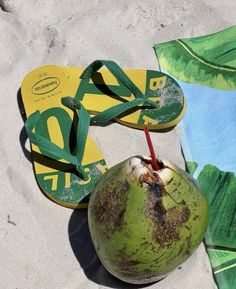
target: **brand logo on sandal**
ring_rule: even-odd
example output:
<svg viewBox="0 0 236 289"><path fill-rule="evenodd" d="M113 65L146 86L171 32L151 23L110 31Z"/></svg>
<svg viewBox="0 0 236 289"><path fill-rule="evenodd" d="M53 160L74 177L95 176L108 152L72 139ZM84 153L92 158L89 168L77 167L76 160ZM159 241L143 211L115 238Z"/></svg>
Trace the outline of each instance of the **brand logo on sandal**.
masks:
<svg viewBox="0 0 236 289"><path fill-rule="evenodd" d="M60 82L60 80L58 78L54 77L47 77L49 78L45 78L39 81L34 85L32 89L32 93L36 95L42 95L50 92L54 90L59 86Z"/></svg>

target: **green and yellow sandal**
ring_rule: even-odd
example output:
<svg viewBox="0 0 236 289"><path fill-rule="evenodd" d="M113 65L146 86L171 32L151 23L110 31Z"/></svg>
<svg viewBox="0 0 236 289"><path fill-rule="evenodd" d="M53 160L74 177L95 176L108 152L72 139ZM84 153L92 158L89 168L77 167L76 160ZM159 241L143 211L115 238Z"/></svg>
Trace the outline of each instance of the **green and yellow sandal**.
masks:
<svg viewBox="0 0 236 289"><path fill-rule="evenodd" d="M63 71L67 75L73 94L91 114L100 115L93 121L102 122L108 121L105 117L110 108L116 121L124 125L135 128L142 129L147 126L149 130L158 130L170 128L174 126L180 121L184 114L186 105L185 99L182 90L176 81L168 75L158 71L148 70L127 69L123 71L115 62L104 60L96 60L85 69L81 68L72 68L62 67ZM100 69L103 65L108 69ZM117 109L117 113L113 112Z"/></svg>
<svg viewBox="0 0 236 289"><path fill-rule="evenodd" d="M87 134L90 122L90 115L79 102L73 98L63 97L72 95L68 81L62 70L55 66L44 66L33 71L26 76L22 83L21 90L22 98L27 118L25 123L25 127L31 143L32 157L36 179L43 192L51 199L57 203L66 207L75 208L82 208L87 207L88 197L99 178L107 169L103 155L96 145Z"/></svg>

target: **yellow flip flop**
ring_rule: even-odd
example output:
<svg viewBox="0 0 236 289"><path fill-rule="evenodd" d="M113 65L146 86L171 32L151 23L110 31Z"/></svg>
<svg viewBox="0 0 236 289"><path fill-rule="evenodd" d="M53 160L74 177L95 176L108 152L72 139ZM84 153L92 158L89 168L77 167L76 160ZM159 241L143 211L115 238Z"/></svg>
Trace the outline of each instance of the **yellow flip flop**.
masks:
<svg viewBox="0 0 236 289"><path fill-rule="evenodd" d="M80 208L87 207L88 197L99 178L107 169L103 155L96 145L87 134L88 128L90 121L90 116L83 107L76 100L62 97L69 96L73 96L73 90L71 90L68 80L63 71L56 66L48 65L39 68L29 73L24 79L21 86L21 90L22 98L27 118L25 125L31 144L32 156L35 175L38 183L43 192L51 199L57 203L66 207L75 208Z"/></svg>
<svg viewBox="0 0 236 289"><path fill-rule="evenodd" d="M80 101L89 112L96 115L108 110L113 109L118 105L123 104L124 109L120 110L114 119L120 123L134 128L143 129L145 125L150 130L158 130L171 128L177 124L182 118L185 112L186 104L185 98L181 89L177 82L168 75L158 71L148 70L128 69L122 70L114 61L100 60L96 60L85 69L81 68L61 67L68 78L72 92L76 99ZM136 106L125 108L126 102L136 102ZM102 117L97 118L99 122L104 121ZM99 69L104 65L108 69Z"/></svg>

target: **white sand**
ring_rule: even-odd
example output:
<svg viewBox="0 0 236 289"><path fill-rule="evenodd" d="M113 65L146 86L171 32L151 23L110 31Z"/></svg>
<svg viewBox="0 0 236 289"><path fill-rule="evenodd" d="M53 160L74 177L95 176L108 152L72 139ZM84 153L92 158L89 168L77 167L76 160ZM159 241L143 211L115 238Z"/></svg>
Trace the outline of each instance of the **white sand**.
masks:
<svg viewBox="0 0 236 289"><path fill-rule="evenodd" d="M55 64L69 66L85 66L96 59L113 59L124 67L157 69L157 62L152 46L157 42L161 42L176 38L195 36L213 32L235 23L236 1L184 0L115 1L103 0L67 0L34 1L26 0L1 0L0 5L8 12L0 11L0 85L1 89L0 122L0 175L1 179L0 208L0 289L43 289L50 288L65 289L120 288L126 288L126 285L110 276L101 265L91 247L86 220L86 211L75 211L61 207L47 199L41 192L36 183L31 164L24 155L19 139L23 124L17 103L17 92L23 78L30 70L45 64ZM147 154L147 149L143 133L114 123L106 127L93 127L89 132L103 151L109 167L134 154ZM183 265L181 270L177 270L161 282L154 284L149 288L188 289L215 288L208 259L202 244L195 254ZM156 150L162 156L170 159L180 166L184 167L179 141L179 127L167 133L153 133L152 136Z"/></svg>

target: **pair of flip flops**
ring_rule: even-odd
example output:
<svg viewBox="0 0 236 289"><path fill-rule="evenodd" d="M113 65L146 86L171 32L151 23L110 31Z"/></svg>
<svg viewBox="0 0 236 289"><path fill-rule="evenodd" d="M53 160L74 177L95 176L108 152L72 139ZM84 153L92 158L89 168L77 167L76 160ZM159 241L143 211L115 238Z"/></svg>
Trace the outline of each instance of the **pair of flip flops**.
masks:
<svg viewBox="0 0 236 289"><path fill-rule="evenodd" d="M114 61L96 60L85 69L81 68L71 68L48 65L38 68L27 75L24 79L21 86L21 93L27 119L25 123L26 130L31 143L32 156L36 179L43 192L51 199L57 203L69 208L82 208L87 206L89 196L99 178L107 169L106 163L100 150L88 135L89 125L103 123L114 120L124 125L139 129L146 127L151 130L166 129L175 126L183 116L185 109L185 99L181 89L175 80L162 72L149 70L122 70ZM101 69L104 65L107 69Z"/></svg>

